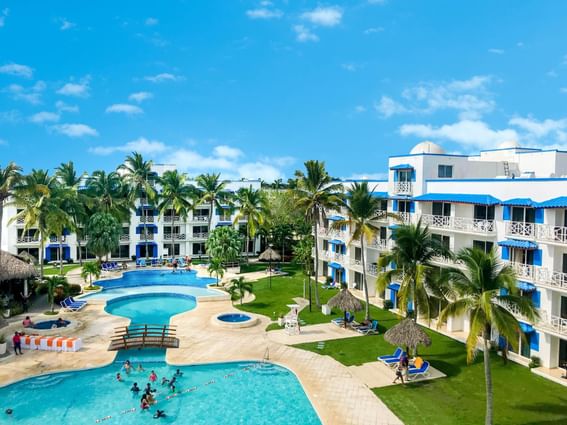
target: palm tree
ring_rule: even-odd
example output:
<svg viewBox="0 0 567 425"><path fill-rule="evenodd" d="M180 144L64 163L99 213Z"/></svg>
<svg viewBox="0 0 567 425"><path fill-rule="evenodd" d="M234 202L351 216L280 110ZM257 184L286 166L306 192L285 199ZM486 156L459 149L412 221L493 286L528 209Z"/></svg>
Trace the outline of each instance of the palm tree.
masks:
<svg viewBox="0 0 567 425"><path fill-rule="evenodd" d="M297 195L297 207L302 210L307 220L312 223L315 236L314 242L315 260L315 295L317 307L320 303L317 281L319 273L319 252L317 239L318 225L322 222L325 217L325 208L331 208L338 207L341 203L341 194L342 186L337 183L333 183L332 179L325 169L324 162L309 160L304 163L306 170L306 174L301 171L296 171L297 183L295 191Z"/></svg>
<svg viewBox="0 0 567 425"><path fill-rule="evenodd" d="M4 207L5 202L11 197L14 189L18 182L21 178L21 174L22 168L13 162L9 162L5 168L0 168L0 248L2 245L2 223ZM0 256L2 251L0 250Z"/></svg>
<svg viewBox="0 0 567 425"><path fill-rule="evenodd" d="M144 203L144 199L148 205L152 205L156 199L157 195L154 186L154 182L152 168L153 162L144 160L141 154L135 152L127 156L124 162L118 169L123 171L127 183L131 190L131 199L140 198L141 202L142 214L144 224L148 224L147 213L147 209ZM144 229L144 240L146 247L146 260L149 256L147 247L148 237L147 229Z"/></svg>
<svg viewBox="0 0 567 425"><path fill-rule="evenodd" d="M495 330L517 348L519 335L525 336L521 331L519 323L509 309L513 308L528 320L535 321L538 316L531 299L522 297L518 294L515 273L509 265L501 265L494 250L488 253L478 249L465 248L458 254L457 259L461 261L464 267L460 269L455 268L450 270L452 293L448 295L451 300L447 306L441 311L439 325L444 322L450 317L466 315L470 318L470 327L466 343L467 359L469 364L473 361L476 353L479 334L483 342L486 395L486 405L485 424L489 425L493 424L493 396L489 344L491 331Z"/></svg>
<svg viewBox="0 0 567 425"><path fill-rule="evenodd" d="M211 232L211 226L213 211L214 207L221 208L221 203L219 202L228 198L228 194L226 191L227 181L220 180L220 173L216 174L208 174L202 174L196 177L196 182L199 195L199 199L198 203L208 204L210 208L208 223L208 231Z"/></svg>
<svg viewBox="0 0 567 425"><path fill-rule="evenodd" d="M224 275L224 268L223 263L220 259L216 258L214 258L210 260L210 262L208 268L209 275L215 274L216 276L216 286L219 286L219 276L221 279Z"/></svg>
<svg viewBox="0 0 567 425"><path fill-rule="evenodd" d="M63 287L64 292L65 294L68 288L68 284L67 279L63 276L58 276L56 275L45 278L45 285L46 283L48 301L50 304L50 309L53 314L54 308L55 292L57 287Z"/></svg>
<svg viewBox="0 0 567 425"><path fill-rule="evenodd" d="M347 220L338 220L333 223L332 228L339 230L342 226L348 225L352 232L352 237L349 244L355 241L359 241L362 253L362 266L363 282L366 305L365 306L365 320L370 320L369 299L365 253L365 241L371 242L379 233L380 229L374 222L387 216L394 216L396 215L386 213L380 209L382 199L375 197L368 187L368 182L356 183L348 190L343 207L347 214Z"/></svg>
<svg viewBox="0 0 567 425"><path fill-rule="evenodd" d="M175 225L175 216L179 216L185 220L189 212L193 207L193 202L194 192L192 187L186 184L186 176L175 171L166 171L160 179L162 190L160 198L161 200L157 207L163 216L167 211L171 211L171 255L174 255Z"/></svg>
<svg viewBox="0 0 567 425"><path fill-rule="evenodd" d="M91 261L85 263L82 268L81 273L81 277L87 282L88 277L89 283L88 289L93 289L92 281L94 276L96 280L100 277L101 273L101 268L99 263L95 261Z"/></svg>
<svg viewBox="0 0 567 425"><path fill-rule="evenodd" d="M121 226L118 222L115 217L108 213L96 213L89 219L88 226L88 230L89 238L87 244L88 249L96 255L99 261L101 261L103 256L107 256L109 252L118 247L121 231Z"/></svg>
<svg viewBox="0 0 567 425"><path fill-rule="evenodd" d="M231 296L231 300L234 301L239 300L242 306L244 295L245 297L246 293L251 294L253 291L253 285L251 282L247 281L242 277L237 278L231 280L231 285L227 289Z"/></svg>
<svg viewBox="0 0 567 425"><path fill-rule="evenodd" d="M226 267L226 263L236 261L241 251L242 238L237 230L229 226L221 226L223 227L218 227L211 232L206 242L206 252L210 259L219 259Z"/></svg>
<svg viewBox="0 0 567 425"><path fill-rule="evenodd" d="M86 194L93 199L92 208L94 212L110 213L120 222L128 221L130 216L130 209L131 205L126 186L117 172L111 172L107 174L105 171L98 170L93 172L91 176L87 179L86 186Z"/></svg>
<svg viewBox="0 0 567 425"><path fill-rule="evenodd" d="M259 229L264 223L267 212L267 202L263 191L254 189L250 186L249 188L241 188L236 195L236 200L239 206L238 211L234 219L234 225L236 225L242 220L246 220L246 231L245 248L244 252L248 253L249 241L255 237ZM248 263L248 255L245 256Z"/></svg>
<svg viewBox="0 0 567 425"><path fill-rule="evenodd" d="M46 203L46 221L49 233L55 235L58 243L60 275L63 275L63 236L66 231L74 231L75 229L72 219L68 212L72 205L73 199L73 190L63 187L58 183L53 188L51 194Z"/></svg>
<svg viewBox="0 0 567 425"><path fill-rule="evenodd" d="M416 322L420 312L428 317L430 317L428 287L434 285L431 261L437 256L450 257L451 253L442 244L438 239L433 238L427 226L422 226L421 219L415 224L402 224L394 230L391 238L395 243L393 248L378 259L378 267L384 269L393 265L391 269L380 273L377 280L377 288L381 293L393 280L400 283L398 308L409 316L408 303L413 302L414 320Z"/></svg>

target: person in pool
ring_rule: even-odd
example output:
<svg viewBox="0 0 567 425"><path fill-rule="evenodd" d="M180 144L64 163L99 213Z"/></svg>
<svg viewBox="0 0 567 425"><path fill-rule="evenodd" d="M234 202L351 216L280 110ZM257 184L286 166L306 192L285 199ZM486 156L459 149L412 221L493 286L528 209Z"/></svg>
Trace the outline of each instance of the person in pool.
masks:
<svg viewBox="0 0 567 425"><path fill-rule="evenodd" d="M154 415L153 417L154 419L165 418L166 416L165 412L163 410L159 410L159 408Z"/></svg>
<svg viewBox="0 0 567 425"><path fill-rule="evenodd" d="M169 381L165 376L162 378L161 385L164 386L168 383L169 383Z"/></svg>
<svg viewBox="0 0 567 425"><path fill-rule="evenodd" d="M172 263L173 273L175 273L178 267L178 263L177 259L174 259Z"/></svg>
<svg viewBox="0 0 567 425"><path fill-rule="evenodd" d="M25 328L30 328L34 325L31 319L30 320L30 316L26 316L22 323L22 326Z"/></svg>
<svg viewBox="0 0 567 425"><path fill-rule="evenodd" d="M59 317L56 322L55 325L56 323L57 328L61 327L65 327L66 325L66 321L64 320L60 317Z"/></svg>
<svg viewBox="0 0 567 425"><path fill-rule="evenodd" d="M126 374L130 374L132 368L131 364L129 360L126 360L124 363L123 368L126 373Z"/></svg>
<svg viewBox="0 0 567 425"><path fill-rule="evenodd" d="M149 377L150 382L152 382L152 383L156 382L158 377L157 378L157 374L152 370Z"/></svg>
<svg viewBox="0 0 567 425"><path fill-rule="evenodd" d="M155 390L157 389L152 389L150 383L147 383L147 385L145 391L146 394L150 394L157 391Z"/></svg>
<svg viewBox="0 0 567 425"><path fill-rule="evenodd" d="M134 382L134 383L130 390L134 393L137 394L138 394L141 389L140 388L137 383L138 382Z"/></svg>
<svg viewBox="0 0 567 425"><path fill-rule="evenodd" d="M138 365L137 371L139 372L143 372L144 370L144 369L141 363Z"/></svg>
<svg viewBox="0 0 567 425"><path fill-rule="evenodd" d="M120 373L117 373L116 376L116 378L118 382L122 382L122 378Z"/></svg>
<svg viewBox="0 0 567 425"><path fill-rule="evenodd" d="M147 398L147 394L143 394L140 401L140 407L142 410L146 410L150 408L150 404Z"/></svg>
<svg viewBox="0 0 567 425"><path fill-rule="evenodd" d="M180 371L180 369L177 369L175 373L175 376L179 377L183 376L183 372Z"/></svg>

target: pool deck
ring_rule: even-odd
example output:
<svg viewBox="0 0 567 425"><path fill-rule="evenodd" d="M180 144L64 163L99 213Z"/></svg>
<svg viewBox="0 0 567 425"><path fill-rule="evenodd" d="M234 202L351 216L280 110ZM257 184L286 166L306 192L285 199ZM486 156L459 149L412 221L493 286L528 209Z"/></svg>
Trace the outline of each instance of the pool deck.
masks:
<svg viewBox="0 0 567 425"><path fill-rule="evenodd" d="M355 336L354 332L328 324L305 327L300 335L289 336L283 331L266 332L265 328L270 322L270 318L259 316L258 325L241 329L228 329L211 324L211 317L219 313L238 312L230 301L219 297L209 302L198 302L195 309L172 317L170 323L178 327L177 335L180 340L180 348L167 350L166 362L176 365L184 365L217 362L263 360L267 354L270 361L290 369L297 376L324 425L361 425L398 424L402 423L353 371L330 357L295 348L288 345L302 342L350 337ZM78 322L73 329L52 331L65 336L65 332L83 338L83 348L78 352L66 352L62 353L25 350L23 356L12 356L0 360L0 386L28 377L51 372L75 370L105 366L114 360L116 353L107 351L110 337L116 327L128 325L128 319L110 315L104 311L104 302L92 302L81 312L60 314L64 319ZM78 272L69 274L69 282L77 283L81 281ZM21 330L19 323L13 323L5 332L7 336L16 329ZM53 319L55 316L33 316L34 321ZM252 275L250 279L265 277ZM200 275L209 275L200 270Z"/></svg>

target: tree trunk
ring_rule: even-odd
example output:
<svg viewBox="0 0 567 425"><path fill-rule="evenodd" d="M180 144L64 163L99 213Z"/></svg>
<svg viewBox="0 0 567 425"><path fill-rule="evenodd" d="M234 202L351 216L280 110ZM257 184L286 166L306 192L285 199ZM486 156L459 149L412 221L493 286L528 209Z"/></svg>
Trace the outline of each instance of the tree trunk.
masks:
<svg viewBox="0 0 567 425"><path fill-rule="evenodd" d="M316 306L320 306L319 294L318 289L318 277L319 267L318 236L318 232L317 234L318 229L317 227L318 223L318 219L317 214L319 213L317 208L314 221L314 229L315 235L314 239L315 257L315 294Z"/></svg>
<svg viewBox="0 0 567 425"><path fill-rule="evenodd" d="M485 425L492 425L493 421L493 397L492 380L490 362L490 353L488 345L487 331L485 330L483 334L484 352L484 368L485 374L486 396L486 404Z"/></svg>
<svg viewBox="0 0 567 425"><path fill-rule="evenodd" d="M366 305L365 308L365 321L369 321L370 319L369 304L370 306L367 281L366 264L365 258L364 235L361 234L361 239L360 239L362 255L363 280L364 289Z"/></svg>
<svg viewBox="0 0 567 425"><path fill-rule="evenodd" d="M40 250L39 254L40 270L40 281L43 281L44 277L44 239L43 235L40 234Z"/></svg>
<svg viewBox="0 0 567 425"><path fill-rule="evenodd" d="M416 284L417 278L417 270L416 270L413 277L412 282L412 291L413 315L414 315L413 319L415 323L417 323L418 315L418 303L416 294L417 288L417 282Z"/></svg>
<svg viewBox="0 0 567 425"><path fill-rule="evenodd" d="M63 241L63 237L62 234L60 234L58 240L59 238L59 244L58 248L59 254L59 265L60 273L59 273L62 277L63 273L63 249L62 245Z"/></svg>
<svg viewBox="0 0 567 425"><path fill-rule="evenodd" d="M210 209L208 221L208 231L210 235L211 229L212 218L213 212L214 202L212 199L210 202Z"/></svg>
<svg viewBox="0 0 567 425"><path fill-rule="evenodd" d="M174 228L175 220L174 211L171 217L171 243L172 241L171 246L172 253L170 253L170 255L174 255L175 251L174 246L174 242L175 238L174 233Z"/></svg>
<svg viewBox="0 0 567 425"><path fill-rule="evenodd" d="M82 256L82 252L81 245L80 237L77 233L77 244L79 249L78 256L80 266L84 265L83 264Z"/></svg>
<svg viewBox="0 0 567 425"><path fill-rule="evenodd" d="M145 257L147 261L149 257L148 252L148 230L147 223L147 210L144 206L144 204L142 204L142 212L144 219L144 224L143 228L144 232L145 252Z"/></svg>

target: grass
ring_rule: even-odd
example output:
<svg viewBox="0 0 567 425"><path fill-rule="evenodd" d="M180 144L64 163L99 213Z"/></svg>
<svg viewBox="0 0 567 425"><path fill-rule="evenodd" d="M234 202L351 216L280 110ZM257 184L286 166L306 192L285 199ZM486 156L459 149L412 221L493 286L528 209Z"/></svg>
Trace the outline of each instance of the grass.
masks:
<svg viewBox="0 0 567 425"><path fill-rule="evenodd" d="M59 266L45 266L44 269L44 276L59 275ZM80 267L80 264L70 264L68 265L64 265L63 268L63 275L65 275L70 271L76 269Z"/></svg>

